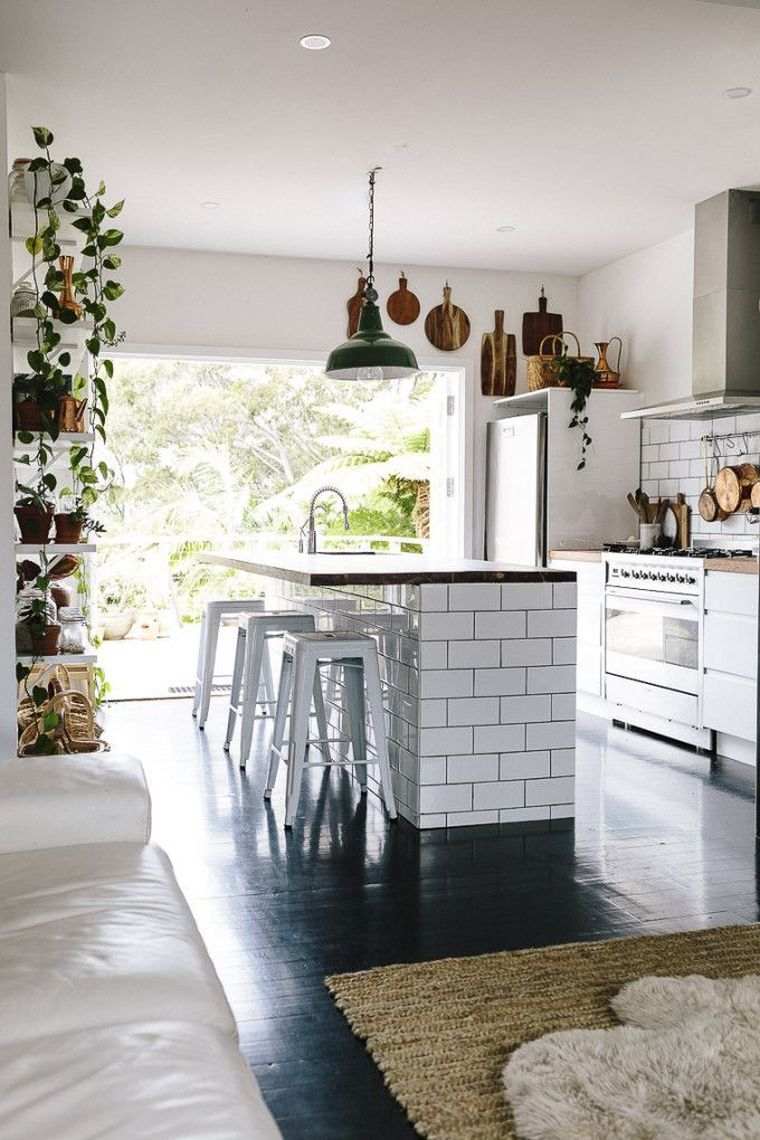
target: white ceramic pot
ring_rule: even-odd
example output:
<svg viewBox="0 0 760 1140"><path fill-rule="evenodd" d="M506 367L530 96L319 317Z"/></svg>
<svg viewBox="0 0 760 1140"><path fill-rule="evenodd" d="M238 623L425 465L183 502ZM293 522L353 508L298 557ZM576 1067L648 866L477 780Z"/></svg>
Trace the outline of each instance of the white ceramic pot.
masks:
<svg viewBox="0 0 760 1140"><path fill-rule="evenodd" d="M659 523L641 523L639 527L639 548L641 552L650 551L652 550L661 533L661 527Z"/></svg>

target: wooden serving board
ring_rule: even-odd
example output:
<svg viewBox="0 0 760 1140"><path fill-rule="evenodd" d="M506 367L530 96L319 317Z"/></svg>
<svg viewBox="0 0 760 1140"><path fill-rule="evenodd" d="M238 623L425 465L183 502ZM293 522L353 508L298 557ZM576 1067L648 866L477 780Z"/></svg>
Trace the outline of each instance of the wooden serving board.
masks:
<svg viewBox="0 0 760 1140"><path fill-rule="evenodd" d="M444 303L431 309L425 320L425 334L432 345L442 351L453 351L462 347L470 336L470 321L465 311L451 302L451 289L447 282L443 290Z"/></svg>
<svg viewBox="0 0 760 1140"><path fill-rule="evenodd" d="M539 355L541 342L546 336L561 334L563 330L563 318L561 314L547 312L547 299L542 285L538 303L539 307L538 312L527 312L523 315L522 338L522 351L525 356L534 356Z"/></svg>
<svg viewBox="0 0 760 1140"><path fill-rule="evenodd" d="M366 285L366 278L360 274L358 278L356 292L347 302L347 312L348 316L347 325L347 336L350 338L357 331L363 303L363 296Z"/></svg>
<svg viewBox="0 0 760 1140"><path fill-rule="evenodd" d="M420 312L420 303L417 297L408 287L407 279L403 271L399 279L399 288L388 297L386 308L389 316L396 324L405 325L413 323L418 317Z"/></svg>
<svg viewBox="0 0 760 1140"><path fill-rule="evenodd" d="M510 396L514 394L516 382L516 336L504 332L504 310L495 310L495 327L493 331L483 334L481 346L481 391L484 396L497 397Z"/></svg>

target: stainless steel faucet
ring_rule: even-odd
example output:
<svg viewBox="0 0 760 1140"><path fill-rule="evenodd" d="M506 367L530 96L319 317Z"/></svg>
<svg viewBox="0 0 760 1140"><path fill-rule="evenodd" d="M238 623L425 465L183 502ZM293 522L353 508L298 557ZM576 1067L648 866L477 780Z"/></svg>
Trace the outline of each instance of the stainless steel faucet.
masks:
<svg viewBox="0 0 760 1140"><path fill-rule="evenodd" d="M341 500L344 522L344 530L349 531L348 505L344 495L337 487L327 485L318 489L311 498L308 520L301 526L299 537L299 552L304 553L304 531L308 526L307 545L307 552L313 554L317 552L317 536L315 524L315 510L317 505L323 505L316 503L319 497L328 492L335 494Z"/></svg>

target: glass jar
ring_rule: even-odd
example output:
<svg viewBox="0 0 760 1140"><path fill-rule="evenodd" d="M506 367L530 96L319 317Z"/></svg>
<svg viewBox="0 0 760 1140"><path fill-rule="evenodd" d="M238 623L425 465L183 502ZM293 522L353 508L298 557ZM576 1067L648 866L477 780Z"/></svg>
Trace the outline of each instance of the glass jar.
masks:
<svg viewBox="0 0 760 1140"><path fill-rule="evenodd" d="M58 609L58 621L61 627L60 648L60 653L79 654L85 652L86 642L86 629L84 615L79 607L69 606Z"/></svg>

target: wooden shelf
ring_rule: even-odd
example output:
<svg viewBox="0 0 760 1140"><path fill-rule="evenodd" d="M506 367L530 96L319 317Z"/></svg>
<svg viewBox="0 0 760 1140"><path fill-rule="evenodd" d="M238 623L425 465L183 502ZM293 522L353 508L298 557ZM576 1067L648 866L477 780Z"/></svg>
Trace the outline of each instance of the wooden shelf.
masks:
<svg viewBox="0 0 760 1140"><path fill-rule="evenodd" d="M77 443L88 443L94 441L95 437L95 432L60 432L54 441L47 432L34 431L29 433L37 437L41 434L50 441L50 445L54 448L60 445L65 446L71 445ZM14 431L14 443L17 448L21 450L31 448L34 444L25 444L18 439L19 435L25 432Z"/></svg>
<svg viewBox="0 0 760 1140"><path fill-rule="evenodd" d="M87 543L69 544L50 542L43 544L33 544L17 543L15 547L16 557L24 557L30 555L38 555L44 552L50 558L58 555L94 553L97 548L95 544Z"/></svg>
<svg viewBox="0 0 760 1140"><path fill-rule="evenodd" d="M77 665L90 665L97 662L97 654L93 647L86 644L84 653L60 653L52 655L36 656L32 654L16 654L16 660L26 665L45 665L54 664Z"/></svg>
<svg viewBox="0 0 760 1140"><path fill-rule="evenodd" d="M56 354L67 350L85 348L84 341L87 335L93 331L94 326L92 322L81 320L68 324L55 320L53 323L55 332L61 336L61 340L54 350ZM19 316L11 318L13 345L22 348L35 347L37 343L36 334L36 321L34 317Z"/></svg>

